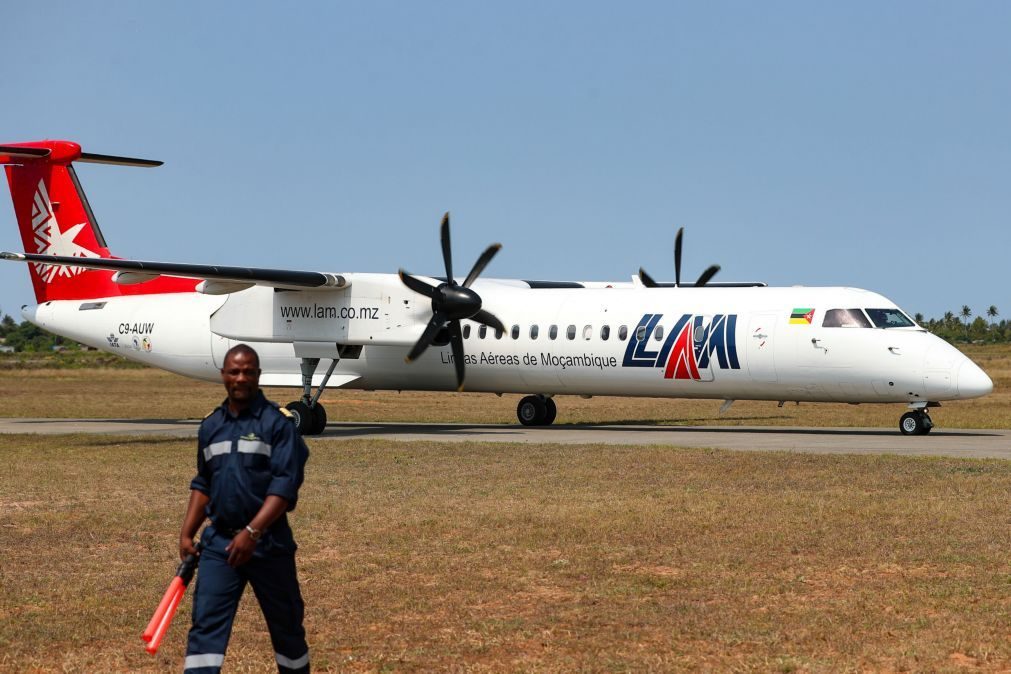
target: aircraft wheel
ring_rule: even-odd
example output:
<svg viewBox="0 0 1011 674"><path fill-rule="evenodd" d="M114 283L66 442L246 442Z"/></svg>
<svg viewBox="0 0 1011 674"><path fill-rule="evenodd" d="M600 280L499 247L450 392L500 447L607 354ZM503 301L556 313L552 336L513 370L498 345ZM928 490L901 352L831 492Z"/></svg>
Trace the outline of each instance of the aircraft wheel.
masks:
<svg viewBox="0 0 1011 674"><path fill-rule="evenodd" d="M544 403L546 412L545 417L542 423L544 425L551 425L555 419L557 414L557 408L555 403L552 398L548 398L544 398Z"/></svg>
<svg viewBox="0 0 1011 674"><path fill-rule="evenodd" d="M291 413L297 429L301 435L309 435L313 434L313 414L311 408L305 403L301 401L295 401L288 403L285 407Z"/></svg>
<svg viewBox="0 0 1011 674"><path fill-rule="evenodd" d="M920 411L910 411L901 416L899 426L902 434L907 435L923 435L929 432L933 425L928 415Z"/></svg>
<svg viewBox="0 0 1011 674"><path fill-rule="evenodd" d="M522 425L529 426L541 425L546 417L547 413L547 409L543 398L536 396L526 396L520 400L517 409L517 415L519 420Z"/></svg>
<svg viewBox="0 0 1011 674"><path fill-rule="evenodd" d="M325 430L327 422L327 415L324 406L318 402L312 409L312 435L321 435Z"/></svg>

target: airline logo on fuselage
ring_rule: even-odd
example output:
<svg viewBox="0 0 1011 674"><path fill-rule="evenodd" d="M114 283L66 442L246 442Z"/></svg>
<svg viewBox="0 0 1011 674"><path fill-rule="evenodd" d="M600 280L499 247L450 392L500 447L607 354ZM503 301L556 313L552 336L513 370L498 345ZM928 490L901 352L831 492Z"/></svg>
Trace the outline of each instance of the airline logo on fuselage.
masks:
<svg viewBox="0 0 1011 674"><path fill-rule="evenodd" d="M682 315L661 344L653 337L663 314L644 314L630 338L622 364L626 367L649 367L664 368L664 378L685 380L708 381L713 379L712 371L715 366L721 369L740 369L736 343L736 330L737 314L716 314L707 321L705 316ZM651 345L661 345L658 350L650 350Z"/></svg>

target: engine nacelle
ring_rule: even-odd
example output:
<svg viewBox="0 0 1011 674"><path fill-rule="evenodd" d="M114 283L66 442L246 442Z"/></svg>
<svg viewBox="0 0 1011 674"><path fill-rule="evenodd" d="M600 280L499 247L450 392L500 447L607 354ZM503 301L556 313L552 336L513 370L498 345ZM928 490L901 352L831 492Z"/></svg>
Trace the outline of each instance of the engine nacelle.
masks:
<svg viewBox="0 0 1011 674"><path fill-rule="evenodd" d="M293 291L258 286L230 295L224 305L211 316L211 330L218 335L239 341L300 342L307 341L359 345L409 346L417 340L432 312L425 301L417 302L418 296L405 288L396 276L377 274L347 274L351 282L347 288Z"/></svg>

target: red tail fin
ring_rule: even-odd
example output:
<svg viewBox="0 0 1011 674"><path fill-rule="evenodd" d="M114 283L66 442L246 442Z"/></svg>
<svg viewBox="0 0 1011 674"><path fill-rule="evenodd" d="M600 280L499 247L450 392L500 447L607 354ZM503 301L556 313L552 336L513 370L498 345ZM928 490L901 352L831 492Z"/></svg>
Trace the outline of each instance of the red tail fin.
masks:
<svg viewBox="0 0 1011 674"><path fill-rule="evenodd" d="M112 258L72 166L73 161L85 161L155 167L161 163L82 153L79 144L66 141L42 141L38 142L0 145L0 164L4 164L25 252L80 257ZM161 278L139 285L122 285L112 282L112 272L34 263L29 265L37 302L62 299L87 299L125 295L192 291L195 284L192 280Z"/></svg>

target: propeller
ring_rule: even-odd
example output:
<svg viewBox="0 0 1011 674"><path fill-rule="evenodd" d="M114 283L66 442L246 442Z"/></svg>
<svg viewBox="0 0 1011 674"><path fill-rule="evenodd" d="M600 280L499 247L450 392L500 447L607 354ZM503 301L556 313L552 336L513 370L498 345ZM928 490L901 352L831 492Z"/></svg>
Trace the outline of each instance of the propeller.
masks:
<svg viewBox="0 0 1011 674"><path fill-rule="evenodd" d="M457 284L453 276L450 237L449 212L443 216L440 229L442 251L446 272L446 281L436 287L400 268L399 275L402 281L409 289L431 299L432 315L421 336L404 359L409 363L417 359L435 340L442 328L448 328L449 340L454 358L454 362L459 390L463 389L465 370L462 330L460 320L469 319L499 331L505 332L505 327L497 317L482 308L481 298L470 287L502 246L497 243L489 246L479 257L462 284Z"/></svg>
<svg viewBox="0 0 1011 674"><path fill-rule="evenodd" d="M675 282L674 287L681 287L681 263L684 227L680 227L677 232L675 238L674 250L675 268ZM699 277L693 287L703 287L712 279L721 268L719 265L710 265ZM639 278L644 286L650 288L657 287L660 285L645 271L644 267L639 269Z"/></svg>

